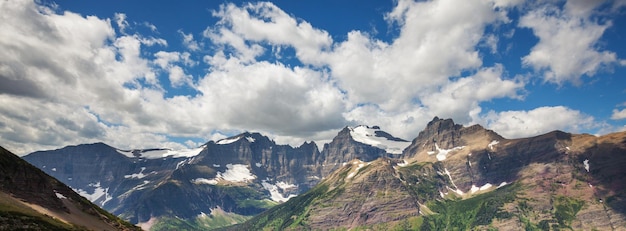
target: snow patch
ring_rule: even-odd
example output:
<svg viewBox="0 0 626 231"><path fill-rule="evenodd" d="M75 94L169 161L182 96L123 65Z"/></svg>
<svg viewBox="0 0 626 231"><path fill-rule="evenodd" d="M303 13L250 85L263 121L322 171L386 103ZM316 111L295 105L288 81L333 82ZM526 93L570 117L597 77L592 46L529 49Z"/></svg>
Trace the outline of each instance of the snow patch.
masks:
<svg viewBox="0 0 626 231"><path fill-rule="evenodd" d="M55 168L53 168L50 170L56 172L58 170Z"/></svg>
<svg viewBox="0 0 626 231"><path fill-rule="evenodd" d="M256 167L262 167L262 164L260 163L255 163Z"/></svg>
<svg viewBox="0 0 626 231"><path fill-rule="evenodd" d="M492 148L500 142L496 140L495 140L494 140L488 144L488 148L492 150L495 148Z"/></svg>
<svg viewBox="0 0 626 231"><path fill-rule="evenodd" d="M147 175L143 174L143 171L147 168L145 167L141 167L141 169L139 173L137 173L129 175L125 175L124 178L128 179L129 178L135 178L140 179L145 177Z"/></svg>
<svg viewBox="0 0 626 231"><path fill-rule="evenodd" d="M397 166L402 167L404 167L408 165L408 162L405 160L404 159L402 163L398 163Z"/></svg>
<svg viewBox="0 0 626 231"><path fill-rule="evenodd" d="M205 184L216 185L218 183L217 179L211 179L201 178L191 179L191 183L196 184Z"/></svg>
<svg viewBox="0 0 626 231"><path fill-rule="evenodd" d="M246 138L250 143L255 142L255 139L251 137L246 137Z"/></svg>
<svg viewBox="0 0 626 231"><path fill-rule="evenodd" d="M508 183L507 182L503 182L496 188L499 188L507 185Z"/></svg>
<svg viewBox="0 0 626 231"><path fill-rule="evenodd" d="M298 187L294 184L289 184L285 182L281 181L280 181L276 183L276 186L284 190L293 188L297 188Z"/></svg>
<svg viewBox="0 0 626 231"><path fill-rule="evenodd" d="M227 181L236 182L242 182L255 179L257 177L251 173L247 166L248 165L238 164L228 164L226 165L227 169L224 173L218 172L216 179L217 178L221 178Z"/></svg>
<svg viewBox="0 0 626 231"><path fill-rule="evenodd" d="M220 165L216 164L211 165L214 167L220 167Z"/></svg>
<svg viewBox="0 0 626 231"><path fill-rule="evenodd" d="M54 192L57 198L62 199L66 199L66 197L62 194L59 193L55 191Z"/></svg>
<svg viewBox="0 0 626 231"><path fill-rule="evenodd" d="M480 190L477 186L474 185L473 184L470 190L470 191L472 194Z"/></svg>
<svg viewBox="0 0 626 231"><path fill-rule="evenodd" d="M590 170L589 161L590 160L586 159L583 161L584 167L588 173Z"/></svg>
<svg viewBox="0 0 626 231"><path fill-rule="evenodd" d="M388 138L376 136L376 131L381 131L380 129L370 128L366 126L361 125L354 128L349 128L351 137L356 141L365 144L382 149L391 154L402 154L402 151L411 144L411 142L405 141L399 141L389 140Z"/></svg>
<svg viewBox="0 0 626 231"><path fill-rule="evenodd" d="M239 140L242 137L234 137L230 138L222 139L216 142L216 144L223 145L230 144L235 142Z"/></svg>
<svg viewBox="0 0 626 231"><path fill-rule="evenodd" d="M198 148L190 149L175 150L167 149L152 150L144 151L139 153L139 157L147 159L156 159L169 157L176 158L188 158L196 156L206 147L204 145ZM117 150L117 152L127 157L132 158L137 158L132 151Z"/></svg>
<svg viewBox="0 0 626 231"><path fill-rule="evenodd" d="M287 187L289 188L293 185L283 182L278 182L276 185L268 183L265 179L261 183L264 189L268 190L270 193L271 200L282 203L283 202L285 202L290 199L297 196L298 195L292 194L290 194L286 197L280 192L279 187L283 192L285 188L282 187ZM294 185L292 186L294 187L298 187Z"/></svg>
<svg viewBox="0 0 626 231"><path fill-rule="evenodd" d="M435 143L435 145L437 152L429 151L428 154L431 155L436 153L437 154L436 157L438 161L442 161L446 159L448 154L453 151L460 150L464 148L466 146L455 147L451 149L440 149L437 143Z"/></svg>
<svg viewBox="0 0 626 231"><path fill-rule="evenodd" d="M361 168L365 166L370 164L369 162L365 162L358 160L356 160L351 164L356 165L357 165L356 169L351 172L347 177L347 179L349 179L355 176Z"/></svg>
<svg viewBox="0 0 626 231"><path fill-rule="evenodd" d="M214 179L198 178L191 180L191 183L198 184L208 184L215 185L221 180L232 182L244 182L255 179L257 177L251 173L247 165L239 164L227 164L226 166L227 168L225 172L218 172Z"/></svg>
<svg viewBox="0 0 626 231"><path fill-rule="evenodd" d="M461 193L456 192L460 195L463 195L463 192L458 189L458 188L454 182L450 174L450 172L446 169L448 168L444 168L445 173L448 177L450 179L451 183L456 189L456 190L460 192ZM443 175L439 173L439 172L437 173L441 175Z"/></svg>
<svg viewBox="0 0 626 231"><path fill-rule="evenodd" d="M488 189L492 187L493 185L489 183L486 183L486 184L480 187L478 187L474 185L473 184L470 190L472 194L478 191L483 191Z"/></svg>
<svg viewBox="0 0 626 231"><path fill-rule="evenodd" d="M87 186L92 187L94 188L93 193L89 193L86 191L82 189L72 189L75 191L80 195L86 198L93 203L97 203L95 202L100 201L100 206L104 206L106 202L111 201L112 197L108 192L109 188L102 188L99 181L96 183L92 183Z"/></svg>

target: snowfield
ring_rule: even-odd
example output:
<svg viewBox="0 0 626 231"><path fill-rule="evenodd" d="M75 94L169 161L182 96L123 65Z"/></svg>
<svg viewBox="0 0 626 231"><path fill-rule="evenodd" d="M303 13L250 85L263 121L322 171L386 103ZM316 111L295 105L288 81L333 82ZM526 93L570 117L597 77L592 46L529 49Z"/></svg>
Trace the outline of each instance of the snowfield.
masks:
<svg viewBox="0 0 626 231"><path fill-rule="evenodd" d="M230 138L222 139L216 142L216 144L223 145L230 144L235 142L239 140L242 137L232 137L234 138Z"/></svg>
<svg viewBox="0 0 626 231"><path fill-rule="evenodd" d="M289 194L289 195L285 197L280 191L284 191L286 189L296 187L298 186L292 184L288 184L284 182L278 182L274 185L267 182L267 180L263 180L261 183L263 187L264 188L270 192L270 197L272 201L283 203L281 202L285 202L290 199L297 196L296 194ZM279 188L281 189L283 190L279 190Z"/></svg>
<svg viewBox="0 0 626 231"><path fill-rule="evenodd" d="M390 140L384 137L376 136L376 131L381 131L380 129L370 128L366 126L361 125L354 128L349 128L351 137L356 141L361 143L370 145L384 150L388 153L393 154L402 154L402 151L411 144L411 142L405 141L398 141Z"/></svg>
<svg viewBox="0 0 626 231"><path fill-rule="evenodd" d="M109 188L102 188L99 182L95 183L92 183L87 186L94 187L94 189L93 193L89 193L86 191L82 189L72 189L80 195L86 198L93 203L96 203L96 201L101 201L99 206L104 206L106 202L111 201L112 197L108 192Z"/></svg>
<svg viewBox="0 0 626 231"><path fill-rule="evenodd" d="M169 157L176 158L187 158L197 156L206 146L202 146L197 148L193 149L173 150L169 149L153 150L141 152L139 157L147 159L157 159ZM135 158L133 151L121 150L117 150L117 152L127 157L131 158Z"/></svg>
<svg viewBox="0 0 626 231"><path fill-rule="evenodd" d="M191 180L191 183L198 184L209 184L213 185L217 184L220 180L231 182L246 182L252 180L256 178L256 176L250 172L250 170L247 165L239 164L227 164L226 166L227 168L225 172L218 172L214 179L198 178Z"/></svg>

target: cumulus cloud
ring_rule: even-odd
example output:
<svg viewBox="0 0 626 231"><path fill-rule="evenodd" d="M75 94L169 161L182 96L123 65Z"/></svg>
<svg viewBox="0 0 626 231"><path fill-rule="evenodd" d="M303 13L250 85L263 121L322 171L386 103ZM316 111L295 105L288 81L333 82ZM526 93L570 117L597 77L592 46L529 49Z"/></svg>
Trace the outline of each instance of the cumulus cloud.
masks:
<svg viewBox="0 0 626 231"><path fill-rule="evenodd" d="M347 40L336 45L331 52L319 58L329 66L334 77L338 79L339 86L346 91L350 101L356 103L372 103L378 105L385 111L393 112L407 109L414 106L411 99L419 99L422 95L431 93L447 83L450 77L460 76L463 71L479 69L482 63L475 45L480 43L486 24L508 19L496 11L491 3L484 1L428 1L424 2L398 1L396 8L386 16L387 20L400 26L400 35L390 43L374 39L359 31L353 31L348 34Z"/></svg>
<svg viewBox="0 0 626 231"><path fill-rule="evenodd" d="M600 21L590 16L592 12L603 1L567 1L565 9L561 9L553 5L545 5L529 12L520 19L519 26L532 29L534 34L539 38L539 43L534 46L529 54L522 58L523 64L542 74L545 81L559 84L570 82L580 85L582 76L593 76L602 69L618 61L615 52L602 51L598 44L605 30L611 26L611 21Z"/></svg>
<svg viewBox="0 0 626 231"><path fill-rule="evenodd" d="M191 51L196 51L200 50L200 44L195 40L193 34L189 33L189 34L184 33L182 30L177 31L179 32L183 39L182 41L185 46Z"/></svg>
<svg viewBox="0 0 626 231"><path fill-rule="evenodd" d="M220 19L217 28L208 28L205 32L205 37L211 38L214 42L229 45L237 50L249 60L257 56L264 50L259 44L255 44L251 46L246 45L243 41L257 43L268 43L273 46L288 45L295 48L297 57L304 62L313 62L317 61L317 57L323 49L331 47L332 40L329 34L325 31L314 28L311 24L305 21L300 21L292 17L272 3L268 2L260 2L258 3L249 3L239 7L233 4L222 5L218 11L213 12L214 16Z"/></svg>
<svg viewBox="0 0 626 231"><path fill-rule="evenodd" d="M458 123L468 123L471 119L471 112L480 108L478 103L497 98L503 98L505 97L517 99L521 99L524 95L518 94L524 90L524 84L521 80L502 79L503 68L500 64L494 67L481 69L475 75L452 81L441 88L439 92L433 93L425 96L421 98L423 103L429 110L432 114L447 118L455 118Z"/></svg>
<svg viewBox="0 0 626 231"><path fill-rule="evenodd" d="M126 20L126 14L122 13L115 13L114 18L117 25L121 33L125 33L126 28L130 25L129 24Z"/></svg>
<svg viewBox="0 0 626 231"><path fill-rule="evenodd" d="M541 107L527 111L505 111L499 112L491 111L483 118L476 122L480 123L502 135L507 138L517 138L533 136L543 134L555 130L559 130L576 133L598 126L594 118L579 111L562 106L555 106L553 107Z"/></svg>
<svg viewBox="0 0 626 231"><path fill-rule="evenodd" d="M214 115L217 120L224 122L223 128L234 127L241 129L260 130L270 130L280 135L293 134L302 134L336 128L345 122L340 115L344 108L341 92L332 86L332 82L325 81L323 74L309 69L297 67L292 69L280 64L274 64L266 62L258 62L250 65L241 64L226 66L222 70L212 72L200 81L198 89L203 93L202 101L207 104L208 113Z"/></svg>
<svg viewBox="0 0 626 231"><path fill-rule="evenodd" d="M161 38L135 33L125 14L119 13L110 19L64 12L29 1L11 1L0 4L0 49L6 54L0 57L0 141L19 153L80 143L103 141L119 148L178 147L197 144L198 139L219 139L245 130L262 132L281 142L297 145L307 140L329 141L343 126L357 124L377 125L397 136L411 140L433 116L449 117L460 123L480 122L508 137L534 135L554 129L578 131L593 127L594 118L564 106L538 108L527 111L492 111L482 114L482 103L503 98L522 101L527 94L527 82L516 76L509 76L503 63L484 66L480 46L488 46L488 53L497 51L499 38L485 29L490 25L511 23L506 10L521 4L519 0L423 1L399 0L391 11L383 16L392 30L398 30L398 36L383 40L361 31L351 31L340 41L333 41L328 32L285 12L272 3L225 4L211 14L219 21L206 27L199 40L179 29L185 49L179 51L167 50L168 41ZM526 13L518 25L530 28L541 40L522 62L549 77L552 82L576 81L582 75L591 75L617 60L614 53L598 50L596 44L610 23L589 20L598 6L580 2L549 13L552 8L546 7ZM576 59L558 60L542 56L548 48L555 48L558 55L576 54ZM581 40L568 45L555 44L558 36L580 36ZM295 51L295 56L288 63L281 59L284 51ZM171 137L191 138L184 144L170 142ZM150 23L142 23L154 32L157 27Z"/></svg>
<svg viewBox="0 0 626 231"><path fill-rule="evenodd" d="M617 120L626 119L626 109L618 110L619 109L614 109L612 112L611 119L613 120Z"/></svg>

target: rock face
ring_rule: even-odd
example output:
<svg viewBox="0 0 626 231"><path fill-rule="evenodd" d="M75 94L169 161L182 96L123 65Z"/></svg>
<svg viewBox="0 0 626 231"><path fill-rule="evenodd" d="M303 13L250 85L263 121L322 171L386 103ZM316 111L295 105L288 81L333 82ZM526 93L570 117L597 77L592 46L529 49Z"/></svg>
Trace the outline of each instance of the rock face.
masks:
<svg viewBox="0 0 626 231"><path fill-rule="evenodd" d="M333 171L355 158L369 161L389 155L383 148L355 141L350 132L353 128L345 127L330 144L325 145L325 150L321 153L314 142L307 142L298 147L277 144L269 138L258 133L246 133L216 141L210 141L198 149L181 151L161 149L135 150L119 150L102 143L73 146L51 151L36 152L23 157L29 162L61 180L90 200L108 210L136 224L142 224L144 228L161 229L177 228L177 226L158 225L149 225L174 218L186 221L195 221L198 225L191 228L212 228L217 227L197 219L218 211L236 218L231 222L236 222L246 219L290 198L307 191ZM398 142L404 142L376 128L367 128L376 133L373 138ZM216 226L226 225L222 223Z"/></svg>
<svg viewBox="0 0 626 231"><path fill-rule="evenodd" d="M81 197L67 186L1 147L0 148L0 229L4 230L23 229L74 229L111 230L141 230L117 218Z"/></svg>
<svg viewBox="0 0 626 231"><path fill-rule="evenodd" d="M378 159L373 161L349 163L331 174L313 189L252 219L232 229L275 229L298 230L339 228L385 230L396 229L445 230L449 229L548 230L572 229L577 230L623 230L626 225L625 182L622 177L626 174L626 132L612 134L600 137L573 134L557 131L534 137L518 139L505 139L494 132L477 125L466 127L454 124L452 120L435 118L402 154L402 159Z"/></svg>

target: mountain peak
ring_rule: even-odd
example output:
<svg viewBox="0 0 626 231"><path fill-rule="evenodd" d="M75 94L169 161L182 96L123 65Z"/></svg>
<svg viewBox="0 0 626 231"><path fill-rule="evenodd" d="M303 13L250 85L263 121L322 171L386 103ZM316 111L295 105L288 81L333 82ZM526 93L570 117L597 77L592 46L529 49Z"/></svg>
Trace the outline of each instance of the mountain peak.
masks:
<svg viewBox="0 0 626 231"><path fill-rule="evenodd" d="M355 141L375 147L382 149L391 154L401 154L404 149L410 144L408 141L395 137L388 133L382 130L377 126L370 127L365 125L360 125L353 128L348 128L351 138Z"/></svg>
<svg viewBox="0 0 626 231"><path fill-rule="evenodd" d="M452 119L442 119L438 117L434 117L433 120L428 123L424 130L419 133L418 137L414 139L411 145L406 149L405 154L411 157L415 156L419 153L429 156L423 153L436 153L440 150L455 150L467 145L477 145L486 147L490 142L504 139L500 135L477 124L467 127L457 124L456 125Z"/></svg>

